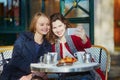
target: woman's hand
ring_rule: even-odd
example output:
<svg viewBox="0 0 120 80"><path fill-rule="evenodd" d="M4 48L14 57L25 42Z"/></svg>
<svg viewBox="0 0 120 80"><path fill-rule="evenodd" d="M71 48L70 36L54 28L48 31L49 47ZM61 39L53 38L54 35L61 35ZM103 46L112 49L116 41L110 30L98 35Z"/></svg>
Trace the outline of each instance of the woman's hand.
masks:
<svg viewBox="0 0 120 80"><path fill-rule="evenodd" d="M42 78L44 80L48 80L48 78L45 72L33 71L32 72L33 76L34 74L33 79L36 75L38 78Z"/></svg>
<svg viewBox="0 0 120 80"><path fill-rule="evenodd" d="M83 43L86 43L87 41L86 33L83 27L82 26L78 26L77 29L76 33L74 34L77 36L81 38Z"/></svg>
<svg viewBox="0 0 120 80"><path fill-rule="evenodd" d="M27 75L23 76L18 80L31 80L32 78L32 74Z"/></svg>

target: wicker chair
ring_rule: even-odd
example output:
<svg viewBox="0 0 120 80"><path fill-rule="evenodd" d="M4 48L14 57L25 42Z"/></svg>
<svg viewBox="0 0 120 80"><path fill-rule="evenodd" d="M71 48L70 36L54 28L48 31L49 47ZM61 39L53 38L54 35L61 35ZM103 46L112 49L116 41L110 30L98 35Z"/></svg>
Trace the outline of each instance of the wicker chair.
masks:
<svg viewBox="0 0 120 80"><path fill-rule="evenodd" d="M0 46L0 73L1 73L3 69L3 65L9 62L9 61L12 56L13 46Z"/></svg>
<svg viewBox="0 0 120 80"><path fill-rule="evenodd" d="M110 65L111 61L110 54L106 48L100 45L92 45L92 47L90 48L86 48L85 51L91 53L91 54L94 59L94 61L99 63L100 64L100 68L103 72L105 75L105 80L108 80L108 73L110 70ZM65 76L65 78L70 78L73 79L71 78L76 79L74 77L70 75L71 76ZM78 73L77 75L79 75ZM62 80L63 80L63 79L62 78Z"/></svg>
<svg viewBox="0 0 120 80"><path fill-rule="evenodd" d="M96 62L100 63L100 67L103 72L104 72L105 76L106 79L104 80L108 80L108 73L110 70L110 65L111 61L110 54L106 48L100 45L92 45L92 47L84 50L87 52L90 52L95 61Z"/></svg>

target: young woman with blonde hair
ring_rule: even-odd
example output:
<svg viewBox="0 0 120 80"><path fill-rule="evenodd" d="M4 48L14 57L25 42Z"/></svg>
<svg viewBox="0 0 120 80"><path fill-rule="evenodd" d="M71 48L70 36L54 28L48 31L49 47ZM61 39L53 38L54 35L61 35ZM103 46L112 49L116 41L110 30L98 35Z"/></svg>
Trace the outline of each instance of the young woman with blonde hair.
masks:
<svg viewBox="0 0 120 80"><path fill-rule="evenodd" d="M37 12L32 19L30 26L30 31L21 33L15 42L13 52L12 58L9 63L5 65L2 73L0 77L0 80L31 80L33 76L32 75L33 73L38 75L45 80L47 80L47 76L44 75L46 75L45 73L31 72L30 68L30 64L32 63L36 63L39 62L39 58L45 54L43 53L46 53L50 51L51 51L51 44L47 41L45 37L47 36L45 35L49 32L50 26L50 22L48 17L44 14L40 12Z"/></svg>

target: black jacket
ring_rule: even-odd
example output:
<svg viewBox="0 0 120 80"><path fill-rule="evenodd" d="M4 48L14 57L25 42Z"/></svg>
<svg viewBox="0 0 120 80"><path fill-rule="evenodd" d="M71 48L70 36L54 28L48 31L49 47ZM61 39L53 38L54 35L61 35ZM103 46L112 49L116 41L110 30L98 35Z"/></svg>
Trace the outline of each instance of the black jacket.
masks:
<svg viewBox="0 0 120 80"><path fill-rule="evenodd" d="M35 63L39 62L39 57L43 55L44 53L52 51L51 50L51 44L49 43L48 42L45 38L43 42L44 43L42 43L38 54L35 54L35 45L34 38L34 34L30 32L25 32L21 34L20 34L18 38L15 42L13 52L12 58L9 63L5 66L2 73L0 77L0 80L17 80L24 75L30 74L31 72L30 67L30 63Z"/></svg>

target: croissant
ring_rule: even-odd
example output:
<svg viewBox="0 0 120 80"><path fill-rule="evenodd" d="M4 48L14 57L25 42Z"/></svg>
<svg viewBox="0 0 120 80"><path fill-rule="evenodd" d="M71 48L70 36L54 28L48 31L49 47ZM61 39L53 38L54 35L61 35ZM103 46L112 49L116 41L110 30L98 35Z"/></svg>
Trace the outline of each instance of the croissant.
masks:
<svg viewBox="0 0 120 80"><path fill-rule="evenodd" d="M72 58L67 56L64 58L59 60L59 63L72 63L77 61L77 59L76 58Z"/></svg>

